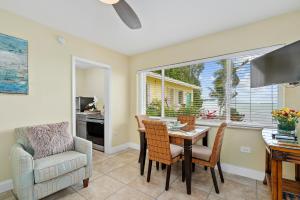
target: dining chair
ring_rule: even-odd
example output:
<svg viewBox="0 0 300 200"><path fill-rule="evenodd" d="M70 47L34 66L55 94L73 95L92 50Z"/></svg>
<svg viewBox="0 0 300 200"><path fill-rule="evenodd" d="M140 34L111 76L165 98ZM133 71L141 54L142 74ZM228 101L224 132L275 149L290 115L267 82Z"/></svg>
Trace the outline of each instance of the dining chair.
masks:
<svg viewBox="0 0 300 200"><path fill-rule="evenodd" d="M171 169L171 165L178 161L182 160L182 181L184 181L184 162L182 154L184 149L180 146L169 143L169 136L167 127L165 123L160 121L147 120L143 120L144 126L145 126L148 149L149 159L148 167L147 182L151 181L150 180L152 165L152 161L156 161L166 165L167 167L167 172L165 188L166 192L169 188L169 185Z"/></svg>
<svg viewBox="0 0 300 200"><path fill-rule="evenodd" d="M144 142L141 140L145 139L144 135L143 134L145 133L140 133L140 148L139 159L138 161L139 163L142 162L142 155L145 151L146 152L147 147L147 143L145 140ZM146 115L136 115L135 117L137 121L138 126L139 130L140 128L142 129L146 128L145 127L142 121L145 120L150 120L150 118ZM156 167L158 171L159 169L159 162L156 162ZM141 146L144 144L145 144L145 146ZM143 171L141 174L143 175Z"/></svg>
<svg viewBox="0 0 300 200"><path fill-rule="evenodd" d="M182 130L187 131L191 131L195 129L196 120L196 116L192 115L178 115L177 120L178 121L180 121L183 125L183 123L187 123L187 125L186 126L182 128Z"/></svg>
<svg viewBox="0 0 300 200"><path fill-rule="evenodd" d="M221 167L220 160L220 156L223 140L225 128L227 127L227 123L222 123L219 127L217 131L217 132L213 146L213 148L211 149L205 146L199 145L193 145L192 148L192 161L193 163L208 167L210 168L211 173L216 193L219 193L219 190L214 169L216 165L217 165L220 177L222 183L224 183L224 179L223 174Z"/></svg>

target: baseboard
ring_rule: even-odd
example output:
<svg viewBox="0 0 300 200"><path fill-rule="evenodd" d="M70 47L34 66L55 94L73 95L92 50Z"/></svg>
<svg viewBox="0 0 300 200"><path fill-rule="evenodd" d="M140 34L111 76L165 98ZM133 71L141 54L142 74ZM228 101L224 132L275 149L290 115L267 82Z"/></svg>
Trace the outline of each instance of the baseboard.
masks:
<svg viewBox="0 0 300 200"><path fill-rule="evenodd" d="M263 172L256 170L251 169L238 166L226 163L221 163L223 171L228 173L237 175L246 177L257 180L261 181L263 180L265 175L264 172Z"/></svg>
<svg viewBox="0 0 300 200"><path fill-rule="evenodd" d="M134 149L139 150L140 148L139 144L131 143L124 143L124 144L116 146L111 148L111 152L110 153L112 154L117 153L121 151L123 151L129 148L130 148Z"/></svg>
<svg viewBox="0 0 300 200"><path fill-rule="evenodd" d="M128 143L128 147L136 150L140 150L140 145L135 143Z"/></svg>
<svg viewBox="0 0 300 200"><path fill-rule="evenodd" d="M0 182L0 193L2 193L13 189L13 183L11 179L7 180Z"/></svg>
<svg viewBox="0 0 300 200"><path fill-rule="evenodd" d="M123 151L129 148L129 143L126 143L124 144L112 147L109 153L112 154L117 153L121 151Z"/></svg>

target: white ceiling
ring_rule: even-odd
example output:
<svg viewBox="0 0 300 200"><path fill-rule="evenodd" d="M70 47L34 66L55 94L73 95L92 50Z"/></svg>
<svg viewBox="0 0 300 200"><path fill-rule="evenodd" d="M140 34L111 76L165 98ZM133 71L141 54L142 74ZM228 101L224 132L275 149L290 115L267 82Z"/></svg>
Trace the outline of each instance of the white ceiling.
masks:
<svg viewBox="0 0 300 200"><path fill-rule="evenodd" d="M132 30L125 26L113 10L112 6L104 4L97 0L0 0L0 8L8 10L59 30L78 36L106 47L128 55L131 55L166 46L188 40L193 38L239 26L295 10L300 9L300 0L191 0L127 0L140 18L143 27L139 30Z"/></svg>

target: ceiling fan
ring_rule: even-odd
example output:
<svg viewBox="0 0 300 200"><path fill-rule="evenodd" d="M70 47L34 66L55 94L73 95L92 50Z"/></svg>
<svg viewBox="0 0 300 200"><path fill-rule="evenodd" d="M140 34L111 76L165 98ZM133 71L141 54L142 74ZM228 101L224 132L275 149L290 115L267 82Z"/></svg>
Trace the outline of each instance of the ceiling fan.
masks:
<svg viewBox="0 0 300 200"><path fill-rule="evenodd" d="M134 11L125 0L100 0L101 2L112 5L115 10L123 22L131 29L140 29L142 26L140 21L137 15Z"/></svg>

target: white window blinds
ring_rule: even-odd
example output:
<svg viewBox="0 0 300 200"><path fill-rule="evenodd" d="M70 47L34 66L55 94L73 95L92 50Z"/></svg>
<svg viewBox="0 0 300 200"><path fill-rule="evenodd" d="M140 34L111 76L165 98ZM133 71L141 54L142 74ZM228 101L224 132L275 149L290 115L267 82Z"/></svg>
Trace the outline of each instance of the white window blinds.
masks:
<svg viewBox="0 0 300 200"><path fill-rule="evenodd" d="M255 123L264 124L272 124L273 122L271 114L272 110L277 108L278 104L278 86L276 85L262 87L256 88L250 88L250 70L251 68L250 61L261 55L257 55L245 56L232 59L232 76L237 80L237 84L233 84L232 90L234 95L230 102L231 116L231 121L238 121Z"/></svg>
<svg viewBox="0 0 300 200"><path fill-rule="evenodd" d="M160 69L161 70L146 71L142 73L146 78L145 85L145 99L143 105L147 105L144 109L146 114L150 116L167 117L176 117L179 115L194 115L204 120L225 120L234 122L259 124L266 125L272 125L273 123L271 112L278 107L278 86L275 85L257 88L250 88L250 80L251 60L272 50L268 48L264 50L238 54L240 55L229 55L220 59L212 59L206 62L192 62L192 64L182 64L175 67L167 66Z"/></svg>

